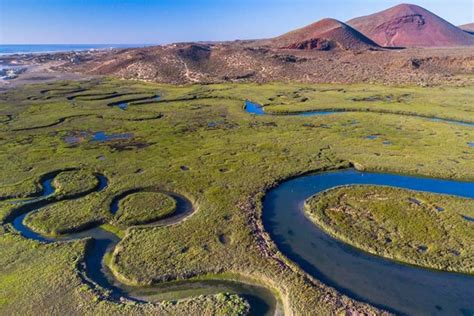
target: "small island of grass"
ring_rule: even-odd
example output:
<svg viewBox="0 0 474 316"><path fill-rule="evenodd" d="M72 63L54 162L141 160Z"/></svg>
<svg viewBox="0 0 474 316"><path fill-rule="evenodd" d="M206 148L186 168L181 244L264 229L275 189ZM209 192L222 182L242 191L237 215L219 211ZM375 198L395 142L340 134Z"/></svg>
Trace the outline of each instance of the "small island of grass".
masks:
<svg viewBox="0 0 474 316"><path fill-rule="evenodd" d="M306 202L306 209L311 219L332 235L354 246L371 253L411 264L432 268L473 274L474 232L471 224L462 217L471 213L474 208L474 201L456 197L432 194L387 187L381 187L362 185L336 188L314 196Z"/></svg>
<svg viewBox="0 0 474 316"><path fill-rule="evenodd" d="M159 192L139 192L137 193L131 194L122 199L119 204L119 208L114 221L119 226L130 226L150 223L168 216L174 213L176 209L176 201L167 195Z"/></svg>

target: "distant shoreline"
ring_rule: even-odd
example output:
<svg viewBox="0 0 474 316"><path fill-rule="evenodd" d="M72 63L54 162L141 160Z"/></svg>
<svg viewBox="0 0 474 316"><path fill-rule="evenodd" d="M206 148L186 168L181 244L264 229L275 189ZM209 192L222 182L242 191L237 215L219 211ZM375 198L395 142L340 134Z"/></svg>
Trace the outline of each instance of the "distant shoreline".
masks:
<svg viewBox="0 0 474 316"><path fill-rule="evenodd" d="M158 44L17 44L0 44L0 56L22 55L37 54L47 54L58 53L87 51L94 50L121 49L128 48L136 48L156 45Z"/></svg>

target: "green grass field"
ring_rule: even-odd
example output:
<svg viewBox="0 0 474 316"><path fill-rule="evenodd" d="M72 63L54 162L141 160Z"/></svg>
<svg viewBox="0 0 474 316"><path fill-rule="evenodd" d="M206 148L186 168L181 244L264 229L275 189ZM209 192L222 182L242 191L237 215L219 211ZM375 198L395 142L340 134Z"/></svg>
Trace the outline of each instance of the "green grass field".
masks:
<svg viewBox="0 0 474 316"><path fill-rule="evenodd" d="M110 180L106 190L72 201L63 201L27 216L26 222L35 230L50 234L59 234L79 229L93 223L114 223L109 207L113 198L131 189L154 187L186 196L196 206L196 212L180 224L164 227L128 229L110 261L115 274L122 280L132 284L146 284L212 274L219 275L230 273L259 282L272 289L279 298L286 313L331 315L359 311L376 314L379 310L345 297L317 280L307 277L301 269L282 255L261 227L261 200L265 191L283 179L311 171L332 169L355 164L362 169L468 180L474 180L474 149L467 144L474 141L474 127L432 121L411 114L474 121L473 87L455 88L392 87L369 85L303 85L284 83L171 86L107 79L95 79L87 82L61 82L20 87L0 94L0 115L11 115L11 120L0 124L0 160L2 167L0 197L25 197L40 191L39 178L46 173L71 168L82 170L77 175L61 176L60 186L64 192L77 192L94 185L91 174L102 173ZM0 315L15 312L33 313L37 311L71 313L151 313L164 310L177 314L215 313L227 313L215 296L195 297L180 304L143 305L117 304L108 301L82 281L77 267L84 254L84 242L45 245L22 238L3 225L0 237ZM314 117L254 116L244 112L243 105L246 98L265 105L268 112L303 111L317 109L351 109L359 111ZM428 247L429 260L416 262L425 265L445 264L447 259L430 248L439 236L428 240L409 237ZM135 101L124 111L108 104L141 96L149 97L160 94L160 100ZM109 135L131 133L131 138L96 141L92 136L101 130ZM472 248L467 244L464 251L457 245L459 269L465 268L464 253L472 255ZM0 220L4 219L14 208L0 199ZM146 219L150 214L137 211L136 216L128 213L125 221ZM446 197L436 197L436 204L463 203ZM400 260L405 253L395 246L387 250ZM81 140L70 144L66 139L79 136ZM446 207L446 214L454 214L459 211ZM438 246L451 249L451 241ZM460 235L465 226L459 225Z"/></svg>
<svg viewBox="0 0 474 316"><path fill-rule="evenodd" d="M119 226L130 226L150 223L171 215L176 210L176 201L172 198L162 193L156 192L139 192L126 196L119 204L119 209L113 221Z"/></svg>
<svg viewBox="0 0 474 316"><path fill-rule="evenodd" d="M437 269L469 273L474 273L474 231L471 224L464 216L474 217L474 201L465 199L384 187L357 186L334 189L316 196L307 201L306 207L312 219L326 230L342 240L371 253L409 263Z"/></svg>
<svg viewBox="0 0 474 316"><path fill-rule="evenodd" d="M92 173L82 170L62 172L54 178L53 186L58 190L58 195L63 196L69 196L78 194L82 192L92 190L99 184L98 180Z"/></svg>

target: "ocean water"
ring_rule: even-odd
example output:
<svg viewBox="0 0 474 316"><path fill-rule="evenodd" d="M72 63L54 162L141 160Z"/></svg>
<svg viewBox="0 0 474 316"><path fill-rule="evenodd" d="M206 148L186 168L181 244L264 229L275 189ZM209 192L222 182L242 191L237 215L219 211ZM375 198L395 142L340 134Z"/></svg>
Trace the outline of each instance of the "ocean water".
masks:
<svg viewBox="0 0 474 316"><path fill-rule="evenodd" d="M43 53L58 52L75 51L79 51L97 49L120 48L127 48L140 47L151 46L146 44L30 44L23 44L19 45L13 44L0 44L0 55L22 54Z"/></svg>

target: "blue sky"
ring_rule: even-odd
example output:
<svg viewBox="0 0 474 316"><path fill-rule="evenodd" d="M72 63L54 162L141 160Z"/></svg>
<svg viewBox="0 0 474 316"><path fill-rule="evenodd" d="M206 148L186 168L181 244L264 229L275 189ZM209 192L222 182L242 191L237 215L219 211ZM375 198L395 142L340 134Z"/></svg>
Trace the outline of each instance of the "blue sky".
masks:
<svg viewBox="0 0 474 316"><path fill-rule="evenodd" d="M357 16L369 14L400 3L400 1L382 0L223 0L95 0L0 0L0 44L38 43L154 43L158 44L183 41L208 40L227 40L271 37L310 23L325 17L331 17L344 21ZM424 7L454 24L474 23L474 0L425 0L411 2Z"/></svg>

